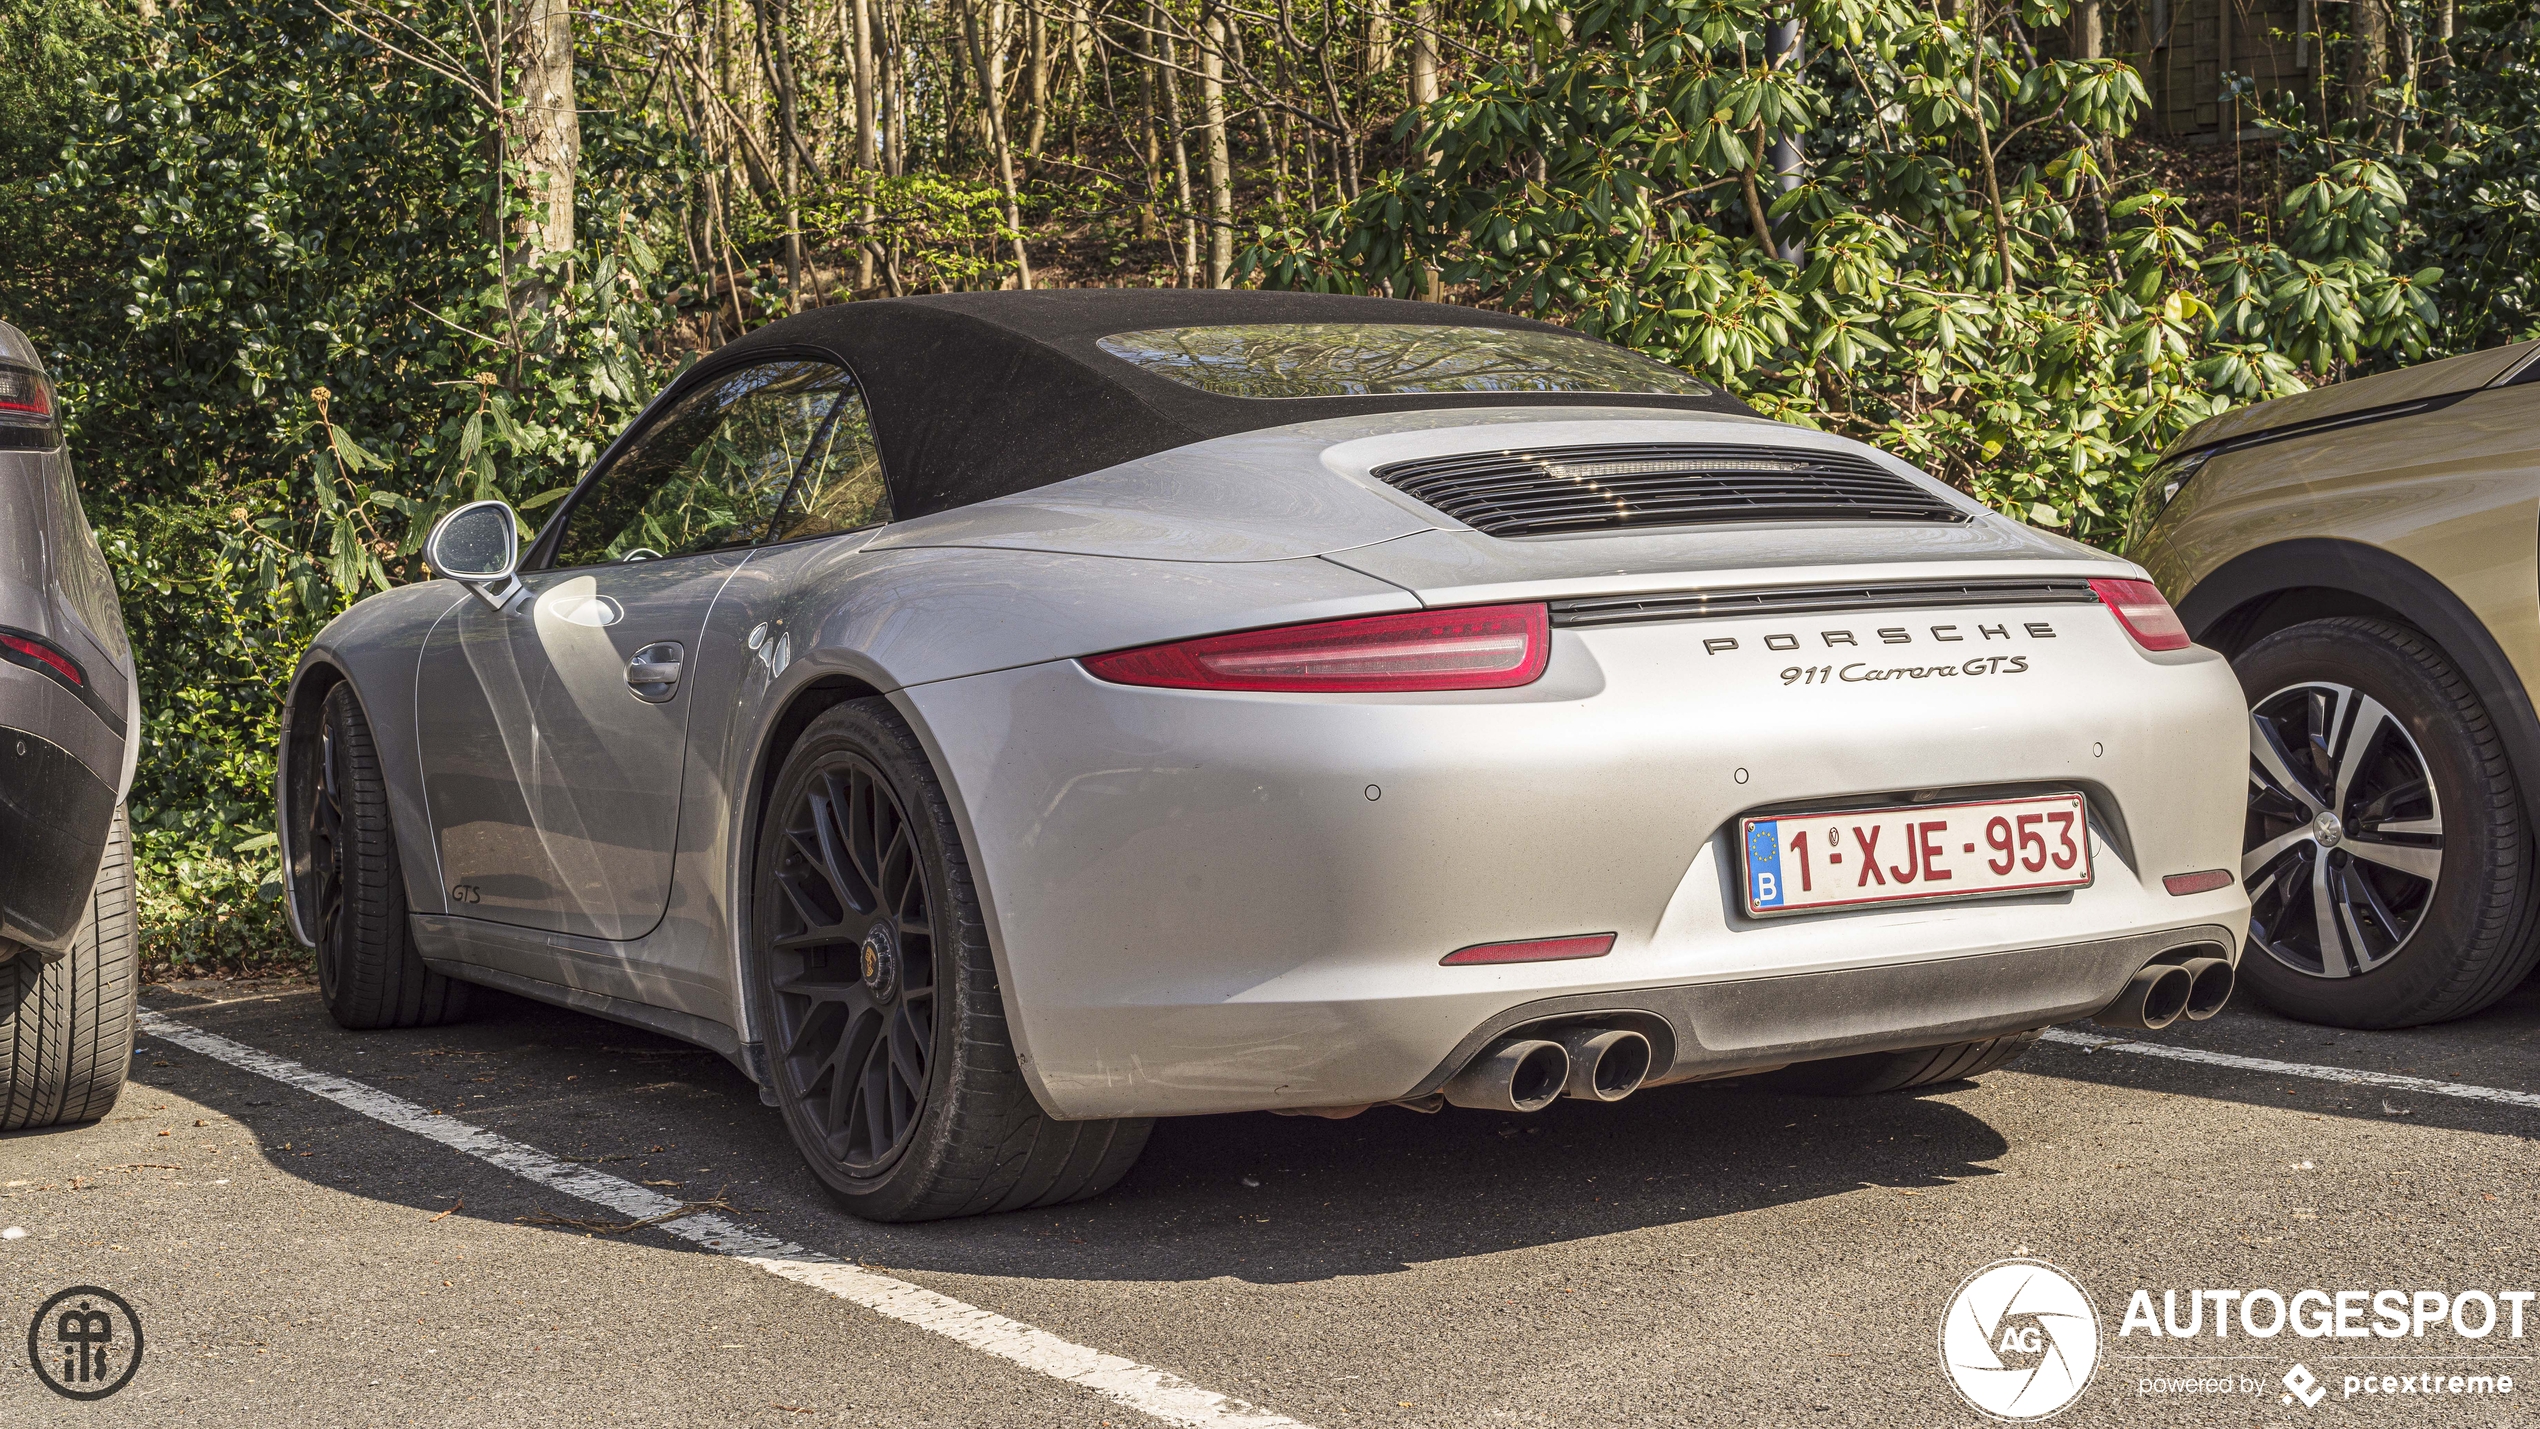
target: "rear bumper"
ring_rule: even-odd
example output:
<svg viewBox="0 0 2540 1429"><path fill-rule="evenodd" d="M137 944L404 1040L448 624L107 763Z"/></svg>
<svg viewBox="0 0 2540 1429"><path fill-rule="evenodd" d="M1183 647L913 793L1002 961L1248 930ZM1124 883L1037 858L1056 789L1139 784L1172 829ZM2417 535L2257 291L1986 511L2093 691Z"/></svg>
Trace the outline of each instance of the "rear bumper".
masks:
<svg viewBox="0 0 2540 1429"><path fill-rule="evenodd" d="M1898 965L1542 999L1506 1010L1472 1031L1411 1094L1417 1097L1435 1091L1485 1047L1516 1027L1551 1019L1604 1018L1645 1030L1663 1023L1667 1042L1655 1048L1649 1085L1716 1077L1797 1062L1976 1040L2034 1029L2089 1015L2112 1002L2137 970L2163 954L2204 947L2236 962L2242 934L2236 927L2207 924L2115 939Z"/></svg>
<svg viewBox="0 0 2540 1429"><path fill-rule="evenodd" d="M1585 1006L1642 1010L1672 1030L1666 1078L2017 1031L2092 1012L2163 947L2208 941L2237 951L2248 903L2239 887L2171 897L2164 875L2237 866L2246 774L2245 704L2227 663L2207 650L2145 656L2097 605L1880 613L1849 648L1828 643L1818 621L1707 619L1557 632L1547 674L1523 690L1396 696L1241 695L1114 686L1061 661L906 688L896 698L926 741L962 820L1022 1067L1046 1109L1068 1119L1340 1106L1400 1099L1432 1086L1493 1029ZM2077 789L2089 802L2094 883L2062 892L1749 919L1740 907L1737 822L1742 814ZM1613 932L1610 955L1564 962L1441 967L1444 954L1476 943Z"/></svg>
<svg viewBox="0 0 2540 1429"><path fill-rule="evenodd" d="M63 748L33 733L0 726L0 937L25 945L48 957L66 951L76 934L89 901L113 822L115 789Z"/></svg>

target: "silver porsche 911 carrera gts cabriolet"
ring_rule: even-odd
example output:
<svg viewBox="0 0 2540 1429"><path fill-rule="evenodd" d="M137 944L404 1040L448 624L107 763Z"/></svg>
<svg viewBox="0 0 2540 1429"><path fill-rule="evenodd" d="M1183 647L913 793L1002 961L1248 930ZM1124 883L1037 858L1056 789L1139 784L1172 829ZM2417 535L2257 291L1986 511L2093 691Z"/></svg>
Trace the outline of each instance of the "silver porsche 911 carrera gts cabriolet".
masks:
<svg viewBox="0 0 2540 1429"><path fill-rule="evenodd" d="M288 693L278 789L290 911L345 1026L415 1025L456 1016L472 983L582 1008L711 1046L747 1071L841 1203L866 1217L912 1219L1053 1204L1109 1188L1163 1114L1461 1106L1513 1111L1770 1068L1822 1090L1881 1090L1985 1071L2064 1018L2153 1027L2226 998L2249 906L2236 880L2247 749L2240 689L2130 564L2007 520L1863 444L1770 421L1685 373L1552 325L1431 303L1259 293L1059 291L858 302L780 321L700 361L651 404L521 550L513 512L490 501L448 514L426 547L437 578L363 600L318 637Z"/></svg>

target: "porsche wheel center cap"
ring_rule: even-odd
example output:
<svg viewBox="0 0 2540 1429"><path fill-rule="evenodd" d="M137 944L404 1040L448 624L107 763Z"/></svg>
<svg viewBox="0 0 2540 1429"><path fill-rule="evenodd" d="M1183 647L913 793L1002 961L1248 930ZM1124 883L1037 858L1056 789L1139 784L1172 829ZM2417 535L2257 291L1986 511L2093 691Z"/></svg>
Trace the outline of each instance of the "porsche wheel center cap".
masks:
<svg viewBox="0 0 2540 1429"><path fill-rule="evenodd" d="M878 923L865 935L860 948L860 964L862 981L877 999L889 997L895 988L898 975L898 953L893 936L887 925Z"/></svg>
<svg viewBox="0 0 2540 1429"><path fill-rule="evenodd" d="M2341 819L2333 811L2324 811L2317 815L2314 824L2314 835L2319 845L2324 848L2335 848L2342 840L2345 833Z"/></svg>

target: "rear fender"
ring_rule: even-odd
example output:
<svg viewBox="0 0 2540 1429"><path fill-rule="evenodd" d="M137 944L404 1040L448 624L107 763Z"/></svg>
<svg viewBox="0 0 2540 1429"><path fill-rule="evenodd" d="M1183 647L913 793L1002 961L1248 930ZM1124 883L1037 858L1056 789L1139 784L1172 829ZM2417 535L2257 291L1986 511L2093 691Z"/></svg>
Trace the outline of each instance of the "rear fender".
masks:
<svg viewBox="0 0 2540 1429"><path fill-rule="evenodd" d="M411 913L446 913L437 847L423 790L415 726L420 656L433 626L470 596L454 583L434 580L365 599L328 626L303 656L285 695L276 751L275 803L285 907L295 939L314 947L314 910L308 906L308 852L294 837L307 812L324 699L337 683L351 683L370 725L385 786Z"/></svg>
<svg viewBox="0 0 2540 1429"><path fill-rule="evenodd" d="M2358 542L2313 538L2289 541L2247 552L2218 567L2177 603L2180 616L2197 642L2234 656L2268 634L2303 621L2347 615L2371 616L2414 628L2436 642L2468 679L2495 722L2515 771L2527 812L2540 821L2540 718L2522 678L2481 619L2447 585L2423 569L2388 551Z"/></svg>

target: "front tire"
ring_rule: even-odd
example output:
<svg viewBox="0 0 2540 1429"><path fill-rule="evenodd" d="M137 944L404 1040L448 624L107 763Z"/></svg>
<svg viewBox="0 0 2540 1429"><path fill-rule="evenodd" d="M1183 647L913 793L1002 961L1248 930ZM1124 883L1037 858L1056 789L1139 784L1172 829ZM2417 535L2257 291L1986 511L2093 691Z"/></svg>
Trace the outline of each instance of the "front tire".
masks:
<svg viewBox="0 0 2540 1429"><path fill-rule="evenodd" d="M114 1107L131 1064L137 985L137 928L129 835L123 809L118 805L89 904L71 948L49 963L23 947L0 967L0 1132L98 1120Z"/></svg>
<svg viewBox="0 0 2540 1429"><path fill-rule="evenodd" d="M2259 640L2233 662L2251 704L2252 759L2242 878L2253 902L2249 949L2238 966L2241 982L2276 1011L2307 1021L2354 1028L2405 1027L2463 1017L2502 998L2530 972L2536 948L2530 935L2532 852L2517 782L2495 724L2467 680L2433 642L2414 630L2378 619L2343 617L2293 625Z"/></svg>
<svg viewBox="0 0 2540 1429"><path fill-rule="evenodd" d="M426 968L412 943L404 881L385 782L365 714L351 684L339 683L325 695L317 737L319 744L303 804L307 812L304 832L311 868L317 966L322 1000L334 1022L349 1030L434 1026L457 1020L465 1014L468 986Z"/></svg>
<svg viewBox="0 0 2540 1429"><path fill-rule="evenodd" d="M777 1104L810 1169L841 1206L866 1220L914 1221L1061 1204L1101 1194L1126 1174L1145 1145L1151 1119L1061 1122L1044 1114L1018 1068L969 865L945 793L913 732L883 698L836 705L808 724L775 781L759 833L753 891L753 986Z"/></svg>

